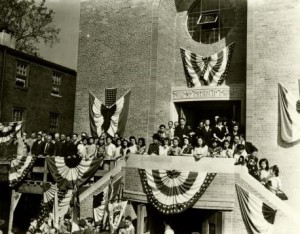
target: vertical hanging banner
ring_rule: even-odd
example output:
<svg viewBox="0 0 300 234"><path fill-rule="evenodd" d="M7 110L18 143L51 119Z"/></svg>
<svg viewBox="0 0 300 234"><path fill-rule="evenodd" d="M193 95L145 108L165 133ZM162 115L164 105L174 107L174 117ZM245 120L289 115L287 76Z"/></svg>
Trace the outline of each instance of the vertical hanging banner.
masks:
<svg viewBox="0 0 300 234"><path fill-rule="evenodd" d="M280 82L278 85L278 92L279 110L280 118L281 136L282 140L288 143L291 143L296 141L300 139L300 114L297 110L297 100L293 94L284 87Z"/></svg>
<svg viewBox="0 0 300 234"><path fill-rule="evenodd" d="M248 230L253 234L273 234L273 226L276 214L277 211L273 209L263 202L258 198L249 192L247 191L237 184L236 185L236 189L242 216L245 224Z"/></svg>
<svg viewBox="0 0 300 234"><path fill-rule="evenodd" d="M181 48L180 49L184 70L186 76L188 87L198 87L203 85L207 85L214 86L221 85L224 81L226 77L230 65L235 43L232 43L226 47L218 52L208 57L204 57L191 52L191 51Z"/></svg>

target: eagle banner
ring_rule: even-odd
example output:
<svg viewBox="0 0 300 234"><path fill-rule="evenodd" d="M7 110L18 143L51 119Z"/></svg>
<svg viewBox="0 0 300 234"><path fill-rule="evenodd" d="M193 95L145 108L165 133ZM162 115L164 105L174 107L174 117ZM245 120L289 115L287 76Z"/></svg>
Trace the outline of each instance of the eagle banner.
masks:
<svg viewBox="0 0 300 234"><path fill-rule="evenodd" d="M258 198L252 194L241 187L240 185L236 184L236 189L239 203L241 211L242 217L249 233L256 234L271 234L273 231L273 226L276 214L277 211L273 209L267 205Z"/></svg>
<svg viewBox="0 0 300 234"><path fill-rule="evenodd" d="M80 186L95 174L99 167L102 161L102 158L92 158L88 160L81 159L77 164L70 166L67 160L69 159L59 156L54 157L47 157L46 160L48 168L50 172L57 184L57 188L64 190L73 189Z"/></svg>
<svg viewBox="0 0 300 234"><path fill-rule="evenodd" d="M144 190L150 203L161 212L165 214L171 214L180 213L184 211L188 208L194 205L203 194L206 190L215 177L216 173L196 172L181 171L173 170L174 171L166 170L157 170L139 169L139 172Z"/></svg>
<svg viewBox="0 0 300 234"><path fill-rule="evenodd" d="M291 143L296 141L300 139L300 114L297 110L297 100L293 94L289 91L288 91L286 87L279 83L278 87L279 91L278 90L279 108L280 117L281 129L281 136L282 140L288 143Z"/></svg>
<svg viewBox="0 0 300 234"><path fill-rule="evenodd" d="M188 50L181 48L180 49L185 74L187 81L188 87L197 87L205 85L214 86L221 85L224 81L227 75L229 69L234 48L235 43L232 43L226 47L218 52L208 57L204 57L196 54Z"/></svg>
<svg viewBox="0 0 300 234"><path fill-rule="evenodd" d="M90 125L91 133L93 137L99 137L103 132L107 132L109 135L113 136L117 132L122 135L124 133L127 121L131 91L129 91L112 105L108 107L103 104L97 97L91 93L89 95L89 107Z"/></svg>
<svg viewBox="0 0 300 234"><path fill-rule="evenodd" d="M22 128L24 123L23 121L20 121L16 122L12 122L4 123L0 123L0 144L2 143L6 143L8 142L21 131Z"/></svg>

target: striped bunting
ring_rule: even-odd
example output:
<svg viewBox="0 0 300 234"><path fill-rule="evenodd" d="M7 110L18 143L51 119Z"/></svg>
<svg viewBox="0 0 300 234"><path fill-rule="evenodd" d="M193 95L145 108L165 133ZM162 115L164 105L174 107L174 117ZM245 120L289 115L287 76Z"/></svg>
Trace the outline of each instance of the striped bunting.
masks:
<svg viewBox="0 0 300 234"><path fill-rule="evenodd" d="M188 208L193 206L197 201L203 194L214 178L217 173L195 172L188 172L161 170L155 170L139 169L139 172L144 190L146 193L148 200L161 212L165 214L171 214L178 213L182 212Z"/></svg>
<svg viewBox="0 0 300 234"><path fill-rule="evenodd" d="M24 156L18 155L13 159L11 160L8 178L9 178L9 183L10 187L13 187L19 184L24 178L31 168L32 168L36 158L31 156Z"/></svg>
<svg viewBox="0 0 300 234"><path fill-rule="evenodd" d="M102 159L93 157L88 160L80 160L77 165L70 167L66 164L66 160L68 160L63 157L58 156L54 157L47 157L46 160L48 168L51 174L55 180L59 189L67 190L70 189L74 189L74 187L78 187L94 175L102 161Z"/></svg>
<svg viewBox="0 0 300 234"><path fill-rule="evenodd" d="M89 109L90 123L91 133L93 137L99 137L104 132L105 132L112 136L117 132L122 135L124 133L127 121L131 91L129 91L111 106L107 107L96 97L91 93L89 95Z"/></svg>
<svg viewBox="0 0 300 234"><path fill-rule="evenodd" d="M300 113L297 112L296 106L297 101L293 94L286 89L283 85L279 83L278 87L279 93L278 91L279 107L280 118L281 128L281 136L282 140L288 143L291 143L296 141L300 139Z"/></svg>
<svg viewBox="0 0 300 234"><path fill-rule="evenodd" d="M249 233L256 234L271 234L273 231L273 226L276 214L277 211L273 209L264 203L258 198L249 192L247 191L237 184L236 185L236 189L242 216L245 224Z"/></svg>
<svg viewBox="0 0 300 234"><path fill-rule="evenodd" d="M184 70L186 76L188 87L198 87L203 85L207 85L214 86L221 85L224 81L226 77L231 61L235 43L231 43L231 44L220 51L208 57L205 57L195 54L188 50L181 48L180 49Z"/></svg>
<svg viewBox="0 0 300 234"><path fill-rule="evenodd" d="M10 122L6 124L2 123L0 123L0 144L3 143L5 143L9 141L22 129L24 122L20 121L18 122Z"/></svg>

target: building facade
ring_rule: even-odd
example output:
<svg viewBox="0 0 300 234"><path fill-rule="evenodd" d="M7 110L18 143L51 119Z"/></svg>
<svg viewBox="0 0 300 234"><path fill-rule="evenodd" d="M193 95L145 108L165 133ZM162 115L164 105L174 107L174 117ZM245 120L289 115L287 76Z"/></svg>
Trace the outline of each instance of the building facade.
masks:
<svg viewBox="0 0 300 234"><path fill-rule="evenodd" d="M76 72L70 69L34 56L26 54L8 47L0 45L0 70L1 74L0 117L0 122L21 121L25 121L24 130L29 133L33 131L39 131L41 130L52 133L59 132L71 134L73 130L75 96L76 76Z"/></svg>
<svg viewBox="0 0 300 234"><path fill-rule="evenodd" d="M170 120L176 121L183 115L193 126L203 117L202 113L212 113L208 117L214 114L237 119L246 127L246 140L253 143L259 150L258 158L267 158L271 165L278 165L284 189L289 197L288 204L294 207L300 207L299 199L300 187L294 180L300 176L299 163L300 146L299 141L289 145L281 140L278 106L278 82L283 83L295 96L299 95L298 81L299 65L295 62L300 55L300 30L299 2L291 0L286 1L228 0L211 1L205 0L147 0L109 1L84 0L81 5L79 52L75 110L75 131L89 131L88 106L88 92L92 91L98 98L104 100L104 89L108 87L117 87L119 96L128 90L132 90L129 114L125 136L133 135L146 138L149 144L152 135L161 123L165 124ZM187 88L180 52L181 47L204 56L212 55L234 41L235 46L230 67L225 84L221 86L203 86L199 88ZM212 19L217 21L216 16L223 20L212 27L205 25L197 28L199 17L212 12Z"/></svg>

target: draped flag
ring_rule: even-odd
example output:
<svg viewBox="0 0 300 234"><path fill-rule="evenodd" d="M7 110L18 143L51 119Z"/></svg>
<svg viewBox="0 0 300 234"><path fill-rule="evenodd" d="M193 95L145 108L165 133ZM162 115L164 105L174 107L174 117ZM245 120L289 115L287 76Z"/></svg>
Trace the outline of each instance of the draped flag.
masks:
<svg viewBox="0 0 300 234"><path fill-rule="evenodd" d="M24 155L26 156L17 155L14 159L11 160L9 172L9 185L12 187L20 183L24 178L28 172L32 168L35 161L35 157L29 156Z"/></svg>
<svg viewBox="0 0 300 234"><path fill-rule="evenodd" d="M126 126L129 108L129 103L131 91L129 91L110 107L107 107L98 99L90 92L89 105L89 109L90 123L91 133L93 137L99 137L102 132L106 132L112 136L117 132L123 135Z"/></svg>
<svg viewBox="0 0 300 234"><path fill-rule="evenodd" d="M119 226L125 211L127 203L127 201L118 201L120 202L116 202L108 204L109 216L110 231L111 233L115 233Z"/></svg>
<svg viewBox="0 0 300 234"><path fill-rule="evenodd" d="M0 123L0 144L3 143L5 143L11 140L11 138L15 136L16 134L20 132L23 126L24 122L20 121L18 122L10 122L6 124L2 123Z"/></svg>
<svg viewBox="0 0 300 234"><path fill-rule="evenodd" d="M281 136L282 140L288 143L291 143L296 141L300 139L300 113L297 112L296 106L297 100L292 93L287 90L283 85L279 83L278 88L279 88L279 92L278 96L279 100L279 111L280 115L281 131Z"/></svg>
<svg viewBox="0 0 300 234"><path fill-rule="evenodd" d="M208 85L212 86L221 85L224 81L226 77L231 61L232 55L234 48L235 43L231 43L231 44L220 51L208 57L204 57L193 53L191 51L180 48L183 65L188 85L188 87L198 87L204 85Z"/></svg>
<svg viewBox="0 0 300 234"><path fill-rule="evenodd" d="M57 156L55 157L47 157L46 160L48 168L51 174L56 182L59 189L67 190L72 189L76 186L78 187L94 175L102 161L102 159L98 158L92 158L88 160L80 160L77 165L70 167L66 164L66 159L63 157Z"/></svg>
<svg viewBox="0 0 300 234"><path fill-rule="evenodd" d="M107 184L109 185L103 189L103 191L93 197L93 207L94 219L96 223L105 223L104 217L108 215L106 214L108 207L108 203L113 200L115 200L119 192L120 186L122 181L122 177L121 177L116 180L116 181L111 184L112 183Z"/></svg>
<svg viewBox="0 0 300 234"><path fill-rule="evenodd" d="M214 178L217 173L195 172L187 172L172 170L174 171L162 170L153 170L139 169L139 172L144 190L146 193L148 200L161 212L165 214L170 214L179 213L194 205L197 201L203 194L206 190Z"/></svg>
<svg viewBox="0 0 300 234"><path fill-rule="evenodd" d="M253 234L272 234L273 226L276 214L277 211L273 209L264 203L258 198L238 185L236 183L236 188L238 199L240 206L242 216L245 224L249 232Z"/></svg>

